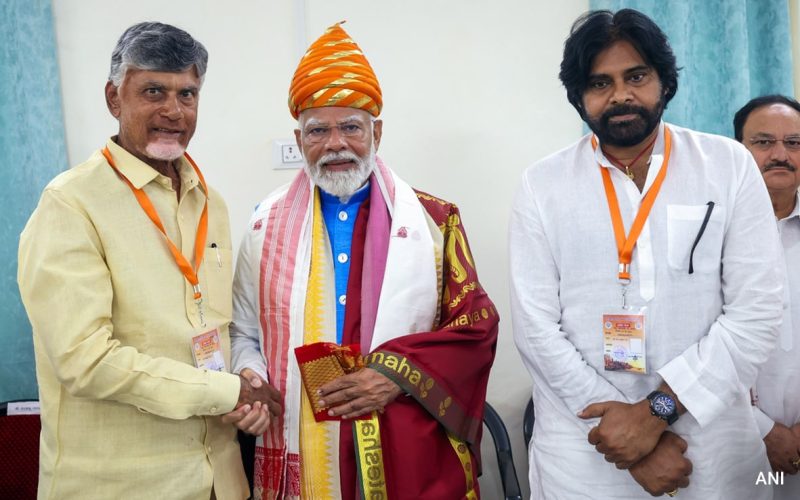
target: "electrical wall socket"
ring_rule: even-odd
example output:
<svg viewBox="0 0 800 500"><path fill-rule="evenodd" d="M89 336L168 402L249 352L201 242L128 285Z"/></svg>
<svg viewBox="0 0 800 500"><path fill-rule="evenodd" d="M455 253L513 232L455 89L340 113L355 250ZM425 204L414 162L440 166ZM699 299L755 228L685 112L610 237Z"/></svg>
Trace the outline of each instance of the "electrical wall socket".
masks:
<svg viewBox="0 0 800 500"><path fill-rule="evenodd" d="M302 154L299 147L295 145L282 145L282 162L287 163L302 162Z"/></svg>
<svg viewBox="0 0 800 500"><path fill-rule="evenodd" d="M290 169L301 168L303 164L303 158L301 149L297 145L295 139L277 139L273 141L272 165L274 169Z"/></svg>

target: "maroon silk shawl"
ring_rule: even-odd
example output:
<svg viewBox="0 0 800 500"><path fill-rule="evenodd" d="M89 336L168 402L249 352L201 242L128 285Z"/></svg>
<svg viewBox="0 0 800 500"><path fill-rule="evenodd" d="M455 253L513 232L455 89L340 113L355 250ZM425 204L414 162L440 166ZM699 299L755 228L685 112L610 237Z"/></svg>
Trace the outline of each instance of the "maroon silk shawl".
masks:
<svg viewBox="0 0 800 500"><path fill-rule="evenodd" d="M447 437L447 431L468 444L472 461L470 473L477 493L483 410L489 373L494 358L498 328L498 316L494 306L479 283L457 206L418 191L417 198L444 234L443 279L439 320L433 331L412 334L386 342L373 351L367 359L368 366L382 373L397 383L406 392L388 405L379 419L388 497L392 499L428 499L435 500L465 498L466 480L464 469ZM368 200L361 207L354 230L343 340L343 344L360 343L362 265L369 206ZM358 498L352 423L342 422L340 434L340 463L342 499L349 500Z"/></svg>

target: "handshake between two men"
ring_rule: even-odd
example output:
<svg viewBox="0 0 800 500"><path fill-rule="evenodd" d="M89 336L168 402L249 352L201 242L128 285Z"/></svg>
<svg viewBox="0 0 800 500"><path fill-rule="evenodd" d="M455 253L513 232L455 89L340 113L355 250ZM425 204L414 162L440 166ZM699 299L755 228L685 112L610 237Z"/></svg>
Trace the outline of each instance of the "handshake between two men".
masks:
<svg viewBox="0 0 800 500"><path fill-rule="evenodd" d="M355 418L376 411L383 412L385 407L402 393L400 387L384 375L371 368L368 368L342 376L322 386L319 390L319 395L325 399L319 403L329 408L329 415L349 419ZM249 368L244 368L239 375L241 383L239 397L235 409L222 417L223 422L232 424L244 432L255 435L264 434L273 419L281 414L283 405L282 397L279 391Z"/></svg>
<svg viewBox="0 0 800 500"><path fill-rule="evenodd" d="M692 464L684 455L687 449L686 441L666 428L686 411L666 384L662 384L658 391L651 393L657 398L664 396L668 404L672 402L671 416L662 415L654 405L659 403L658 399L648 398L634 404L611 401L591 404L577 415L584 419L600 417L600 422L589 431L588 440L607 461L615 464L618 469L626 469L637 482L649 493L654 496L667 495L674 496L679 488L686 488L689 484L689 476L692 472Z"/></svg>
<svg viewBox="0 0 800 500"><path fill-rule="evenodd" d="M244 432L254 435L264 434L273 419L281 414L283 401L280 392L273 386L249 368L244 368L239 375L241 383L239 397L235 409L222 417L223 422L232 424Z"/></svg>

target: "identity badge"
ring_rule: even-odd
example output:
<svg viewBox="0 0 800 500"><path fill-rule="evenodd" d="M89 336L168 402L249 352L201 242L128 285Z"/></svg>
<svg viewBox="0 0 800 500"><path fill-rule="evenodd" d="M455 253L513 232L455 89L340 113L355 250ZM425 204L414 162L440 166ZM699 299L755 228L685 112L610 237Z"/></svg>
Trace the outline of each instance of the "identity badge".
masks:
<svg viewBox="0 0 800 500"><path fill-rule="evenodd" d="M196 367L216 371L226 371L219 333L217 329L213 329L192 338L192 351L195 364Z"/></svg>
<svg viewBox="0 0 800 500"><path fill-rule="evenodd" d="M638 314L603 314L604 364L605 371L621 371L642 374L646 374L645 327L645 318L644 309Z"/></svg>

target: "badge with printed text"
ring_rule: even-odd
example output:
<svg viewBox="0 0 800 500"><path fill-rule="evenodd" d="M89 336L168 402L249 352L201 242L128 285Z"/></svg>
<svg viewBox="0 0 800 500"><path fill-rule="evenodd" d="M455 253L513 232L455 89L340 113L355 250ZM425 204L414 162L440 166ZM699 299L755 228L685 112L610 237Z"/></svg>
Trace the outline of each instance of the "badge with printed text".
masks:
<svg viewBox="0 0 800 500"><path fill-rule="evenodd" d="M226 371L219 333L217 329L213 329L192 338L192 351L194 360L196 367L216 371Z"/></svg>
<svg viewBox="0 0 800 500"><path fill-rule="evenodd" d="M642 374L646 374L645 329L645 314L642 310L640 314L603 314L604 364L605 371L621 371Z"/></svg>

